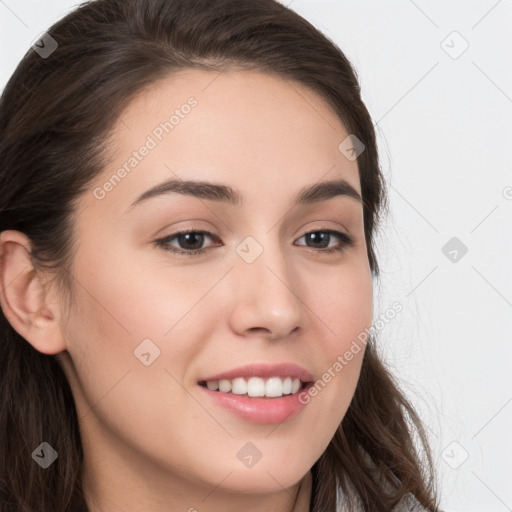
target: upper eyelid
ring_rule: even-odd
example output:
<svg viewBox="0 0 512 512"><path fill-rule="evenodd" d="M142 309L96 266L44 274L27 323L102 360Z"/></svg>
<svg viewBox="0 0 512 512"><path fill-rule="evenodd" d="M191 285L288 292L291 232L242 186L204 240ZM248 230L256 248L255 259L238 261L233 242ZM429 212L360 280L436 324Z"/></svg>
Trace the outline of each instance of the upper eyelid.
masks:
<svg viewBox="0 0 512 512"><path fill-rule="evenodd" d="M214 241L221 240L221 237L215 233L212 232L205 229L187 228L180 228L168 235L158 238L157 241L163 241L176 238L181 234L198 233L205 234L210 237ZM298 237L299 239L311 233L316 232L329 232L336 235L341 235L348 238L350 242L355 242L356 238L345 229L337 229L329 227L318 227L316 228L312 228L306 231Z"/></svg>
<svg viewBox="0 0 512 512"><path fill-rule="evenodd" d="M206 233L215 237L220 238L221 236L216 233L215 230L211 230L208 228L202 228L197 226L187 227L181 227L175 228L175 230L167 235L163 235L163 236L159 238L166 238L183 233ZM308 230L304 232L302 236L305 234L316 231L336 231L352 236L350 234L350 230L338 224L339 225L335 227L322 225L318 227L309 228ZM307 223L305 225L317 222L322 223L327 221L318 220L314 220Z"/></svg>

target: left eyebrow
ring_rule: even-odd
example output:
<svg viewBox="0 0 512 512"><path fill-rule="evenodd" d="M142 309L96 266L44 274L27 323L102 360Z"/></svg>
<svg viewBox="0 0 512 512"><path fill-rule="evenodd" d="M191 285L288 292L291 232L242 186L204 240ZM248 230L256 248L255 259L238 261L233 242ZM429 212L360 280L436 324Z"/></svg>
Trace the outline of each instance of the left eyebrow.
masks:
<svg viewBox="0 0 512 512"><path fill-rule="evenodd" d="M240 206L243 202L243 197L240 192L228 185L203 181L197 181L169 179L155 186L141 194L128 208L125 213L137 205L151 198L166 194L175 193L192 196L198 198ZM311 204L330 199L339 196L344 196L354 199L362 204L363 202L360 194L353 186L343 179L325 181L300 189L292 203L293 206Z"/></svg>

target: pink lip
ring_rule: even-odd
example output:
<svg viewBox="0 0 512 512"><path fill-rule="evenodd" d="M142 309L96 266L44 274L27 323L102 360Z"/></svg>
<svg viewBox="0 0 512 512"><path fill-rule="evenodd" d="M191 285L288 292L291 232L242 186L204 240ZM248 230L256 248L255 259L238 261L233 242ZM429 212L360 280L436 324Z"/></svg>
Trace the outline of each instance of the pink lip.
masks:
<svg viewBox="0 0 512 512"><path fill-rule="evenodd" d="M239 418L253 423L264 424L272 424L284 422L294 417L302 411L305 406L299 399L299 395L303 390L291 395L284 395L278 398L256 397L249 397L246 395L237 395L230 393L222 393L218 391L212 391L205 387L198 386L215 404L222 407ZM307 387L313 386L311 382Z"/></svg>
<svg viewBox="0 0 512 512"><path fill-rule="evenodd" d="M262 378L275 376L282 377L298 378L303 382L312 382L314 379L311 373L305 369L295 364L289 363L270 364L260 363L257 363L239 367L220 373L212 375L199 379L200 382L225 379L230 380L239 377L262 377Z"/></svg>
<svg viewBox="0 0 512 512"><path fill-rule="evenodd" d="M304 404L298 398L302 389L291 395L284 395L280 397L250 397L246 395L239 395L210 390L206 387L198 386L215 403L241 419L255 423L264 424L281 423L294 417L303 410ZM255 376L264 378L273 376L297 378L311 386L314 379L311 373L296 364L286 363L278 364L253 364L236 368L200 379L199 383L209 381L226 379L231 380L238 377L250 378Z"/></svg>

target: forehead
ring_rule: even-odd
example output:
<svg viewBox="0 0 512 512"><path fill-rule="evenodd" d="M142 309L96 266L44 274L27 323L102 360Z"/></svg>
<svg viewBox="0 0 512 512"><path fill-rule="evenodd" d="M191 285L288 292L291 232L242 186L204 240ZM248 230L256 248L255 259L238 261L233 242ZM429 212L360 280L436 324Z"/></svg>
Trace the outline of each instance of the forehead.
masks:
<svg viewBox="0 0 512 512"><path fill-rule="evenodd" d="M109 138L113 157L95 185L102 185L121 168L122 178L110 187L107 198L111 207L125 208L144 190L168 178L204 180L229 183L244 194L244 205L264 195L269 203L293 195L298 189L324 179L343 178L360 192L357 162L346 158L338 146L350 135L339 118L324 99L302 84L274 75L253 71L222 71L184 70L159 80L139 93L124 109Z"/></svg>

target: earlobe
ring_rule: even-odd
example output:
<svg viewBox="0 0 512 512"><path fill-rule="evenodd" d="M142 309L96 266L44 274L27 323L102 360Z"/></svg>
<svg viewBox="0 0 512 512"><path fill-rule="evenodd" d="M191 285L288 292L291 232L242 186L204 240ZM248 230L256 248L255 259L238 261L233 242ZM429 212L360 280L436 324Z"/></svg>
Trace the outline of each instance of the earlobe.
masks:
<svg viewBox="0 0 512 512"><path fill-rule="evenodd" d="M41 279L43 274L34 268L30 255L31 246L28 237L19 231L7 230L0 233L0 305L6 318L14 329L38 351L47 354L56 354L66 349L59 322L60 314L58 301L51 302L51 297L46 293Z"/></svg>

